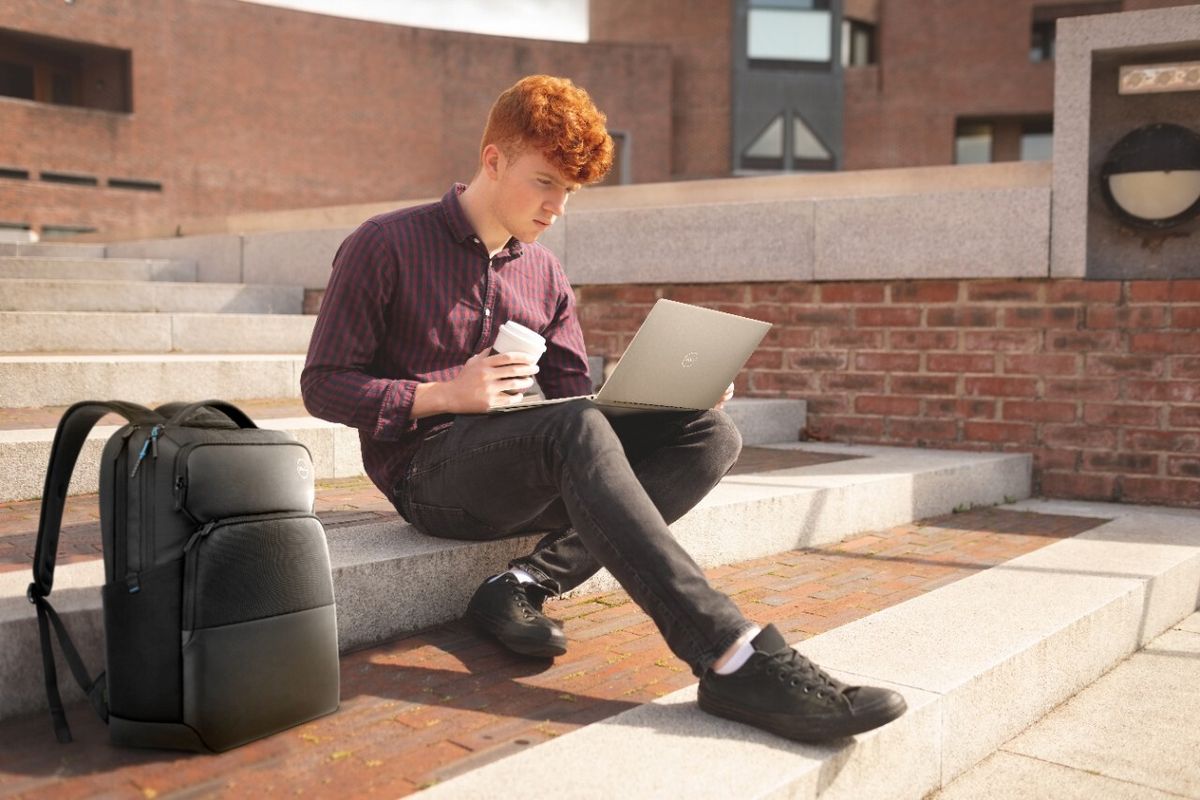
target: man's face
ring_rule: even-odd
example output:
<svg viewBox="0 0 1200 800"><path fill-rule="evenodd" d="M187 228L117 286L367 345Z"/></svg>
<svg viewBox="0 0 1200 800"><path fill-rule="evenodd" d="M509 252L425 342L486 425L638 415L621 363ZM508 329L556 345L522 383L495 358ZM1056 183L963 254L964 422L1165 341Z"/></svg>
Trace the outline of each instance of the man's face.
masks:
<svg viewBox="0 0 1200 800"><path fill-rule="evenodd" d="M493 211L498 222L514 237L524 243L534 242L559 217L565 215L565 207L570 195L579 189L580 185L567 178L537 150L528 148L509 159L499 153L497 184Z"/></svg>

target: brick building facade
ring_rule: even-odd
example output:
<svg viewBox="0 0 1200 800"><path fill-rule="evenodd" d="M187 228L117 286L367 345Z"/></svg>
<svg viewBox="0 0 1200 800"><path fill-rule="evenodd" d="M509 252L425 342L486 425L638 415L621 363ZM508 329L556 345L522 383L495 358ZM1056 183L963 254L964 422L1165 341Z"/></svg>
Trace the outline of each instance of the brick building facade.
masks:
<svg viewBox="0 0 1200 800"><path fill-rule="evenodd" d="M614 128L637 142L629 151L630 170L639 182L669 178L671 66L667 49L634 44L577 44L485 36L364 22L228 0L163 0L149 14L140 0L103 0L74 4L18 0L0 4L0 62L20 61L17 51L32 51L43 64L56 59L74 63L74 81L87 87L128 85L125 109L116 110L0 96L0 223L64 233L76 228L127 229L245 211L299 208L440 195L451 181L471 178L486 112L499 92L527 73L567 74L591 92ZM118 62L118 76L98 73L89 53L102 52Z"/></svg>
<svg viewBox="0 0 1200 800"><path fill-rule="evenodd" d="M991 161L1022 158L1022 141L1033 143L1026 157L1044 156L1052 127L1053 21L1059 16L1182 5L1178 0L977 0L931 4L922 0L814 0L808 4L829 30L825 62L755 59L747 40L748 18L772 4L749 0L592 0L589 43L560 43L445 32L345 19L229 0L163 0L150 15L137 0L101 0L77 4L14 0L0 10L0 227L30 227L52 237L77 231L167 227L183 219L244 212L437 196L451 180L470 178L483 115L498 92L524 74L543 71L570 76L594 94L625 154L611 180L637 183L727 176L765 169L850 169L949 164L964 153ZM779 162L747 157L748 147L774 135L793 146ZM779 130L794 114L819 152L793 155L802 134Z"/></svg>

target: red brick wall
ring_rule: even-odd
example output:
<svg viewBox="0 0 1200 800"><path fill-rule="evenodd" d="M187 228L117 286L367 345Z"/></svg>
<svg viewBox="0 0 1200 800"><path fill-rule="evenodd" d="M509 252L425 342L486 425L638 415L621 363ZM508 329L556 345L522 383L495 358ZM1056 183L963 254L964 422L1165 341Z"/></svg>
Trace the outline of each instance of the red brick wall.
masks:
<svg viewBox="0 0 1200 800"><path fill-rule="evenodd" d="M1200 507L1200 281L950 280L834 283L578 286L581 318L590 354L619 356L656 298L665 297L766 320L776 324L736 381L740 396L791 397L808 400L807 437L820 440L975 450L1029 452L1035 456L1035 492L1049 496Z"/></svg>
<svg viewBox="0 0 1200 800"><path fill-rule="evenodd" d="M479 140L488 110L500 92L524 75L542 71L568 76L589 90L613 127L632 133L632 175L637 182L667 180L671 155L671 53L665 46L562 43L428 30L332 17L232 0L90 0L73 4L40 0L6 0L0 4L0 28L132 50L132 115L73 108L0 97L0 167L80 173L100 178L100 189L0 178L0 221L95 226L102 230L159 227L192 217L221 216L242 212L440 196L453 180L469 180L477 164ZM132 178L162 183L161 194L105 188L107 178Z"/></svg>

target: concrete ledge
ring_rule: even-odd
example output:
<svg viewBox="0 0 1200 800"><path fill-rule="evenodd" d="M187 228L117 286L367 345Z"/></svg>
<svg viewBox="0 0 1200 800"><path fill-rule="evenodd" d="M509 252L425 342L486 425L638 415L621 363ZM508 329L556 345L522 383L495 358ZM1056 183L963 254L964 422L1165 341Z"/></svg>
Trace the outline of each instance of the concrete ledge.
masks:
<svg viewBox="0 0 1200 800"><path fill-rule="evenodd" d="M1029 457L878 448L838 448L824 444L819 452L851 450L868 458L725 478L700 504L671 528L701 566L717 566L799 547L834 542L863 530L896 525L949 511L965 499L996 503L1007 493L1019 497L1029 494ZM339 618L339 643L346 651L459 617L478 582L536 543L537 535L481 544L428 538L397 518L393 521L340 525L329 531ZM0 718L41 708L45 700L38 665L35 612L24 596L28 573L0 573L0 639L7 644L0 656ZM64 565L57 573L52 598L72 632L80 631L82 657L91 665L101 664L99 587L104 577L100 561ZM593 591L616 585L604 571L575 591ZM60 675L65 697L80 697L63 669Z"/></svg>
<svg viewBox="0 0 1200 800"><path fill-rule="evenodd" d="M92 259L61 257L0 256L0 278L8 279L21 278L48 280L108 280L131 281L166 281L185 282L196 281L196 262L184 260L114 259Z"/></svg>
<svg viewBox="0 0 1200 800"><path fill-rule="evenodd" d="M1049 270L1050 192L1044 188L995 189L872 198L830 199L816 205L814 280L862 280L1020 277L1047 278Z"/></svg>
<svg viewBox="0 0 1200 800"><path fill-rule="evenodd" d="M66 405L88 398L109 397L145 404L198 395L236 399L271 398L299 398L299 377L304 361L304 355L284 354L168 355L131 354L127 355L23 355L0 356L0 408L21 408Z"/></svg>
<svg viewBox="0 0 1200 800"><path fill-rule="evenodd" d="M196 235L111 243L107 245L107 256L111 258L137 258L188 259L197 263L197 280L205 282L232 283L246 282L242 270L242 243L240 235Z"/></svg>
<svg viewBox="0 0 1200 800"><path fill-rule="evenodd" d="M316 477L320 479L365 476L357 430L304 415L293 418L271 418L256 420L261 427L287 431L311 449ZM44 486L44 475L55 431L51 428L0 430L0 474L7 477L0 485L0 502L39 498ZM797 430L804 425L805 403L795 400L736 398L725 406L747 446L795 441ZM117 430L117 426L98 426L91 431L77 462L68 495L95 493L99 478L99 461L105 442Z"/></svg>
<svg viewBox="0 0 1200 800"><path fill-rule="evenodd" d="M745 398L733 397L723 408L738 428L744 446L798 442L800 431L805 427L807 403L803 400L762 398Z"/></svg>
<svg viewBox="0 0 1200 800"><path fill-rule="evenodd" d="M1050 164L1011 163L695 181L589 189L572 201L571 211L543 237L543 243L558 255L572 284L728 282L733 275L740 281L869 280L1045 276L1049 275ZM190 258L198 261L200 281L298 283L313 290L326 286L336 248L357 225L376 213L415 204L402 202L255 215L239 218L237 230L261 232L197 236L110 244L108 256ZM268 230L275 225L298 226L290 230Z"/></svg>
<svg viewBox="0 0 1200 800"><path fill-rule="evenodd" d="M243 238L243 281L250 283L276 283L297 284L309 288L324 288L328 283L335 254L343 241L357 226L340 228L247 234Z"/></svg>
<svg viewBox="0 0 1200 800"><path fill-rule="evenodd" d="M180 312L298 314L302 313L304 289L299 286L264 286L258 285L78 280L62 281L19 279L0 279L0 311L108 311L131 312Z"/></svg>
<svg viewBox="0 0 1200 800"><path fill-rule="evenodd" d="M0 242L0 256L62 257L75 258L104 258L106 254L106 246L102 244L64 244L42 243L22 243Z"/></svg>
<svg viewBox="0 0 1200 800"><path fill-rule="evenodd" d="M654 283L661 282L726 282L736 275L738 281L807 280L813 279L813 203L809 201L782 201L714 204L579 212L565 216L567 253L563 266L572 284Z"/></svg>
<svg viewBox="0 0 1200 800"><path fill-rule="evenodd" d="M694 686L427 789L428 798L485 798L546 762L556 764L556 793L573 798L626 796L888 798L919 798L940 787L1195 609L1200 578L1200 513L1161 514L1152 509L1122 510L1114 521L803 642L798 648L845 681L894 687L905 696L911 710L898 721L834 747L807 747L706 715L694 705ZM1072 504L1026 502L1018 509L1071 514Z"/></svg>

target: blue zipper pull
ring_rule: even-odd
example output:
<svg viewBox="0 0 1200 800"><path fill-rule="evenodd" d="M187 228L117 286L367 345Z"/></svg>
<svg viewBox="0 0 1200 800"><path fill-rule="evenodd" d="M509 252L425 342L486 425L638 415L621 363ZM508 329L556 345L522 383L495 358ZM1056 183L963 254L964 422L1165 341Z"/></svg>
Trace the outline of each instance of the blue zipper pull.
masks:
<svg viewBox="0 0 1200 800"><path fill-rule="evenodd" d="M157 441L161 430L163 426L160 425L153 426L147 439L144 443L141 449L136 463L130 474L131 479L135 477L140 468L141 464L149 452L156 461L158 454L158 450Z"/></svg>
<svg viewBox="0 0 1200 800"><path fill-rule="evenodd" d="M151 446L151 439L147 438L142 447L134 467L129 476L131 479L135 477L139 469L142 462L146 456Z"/></svg>

